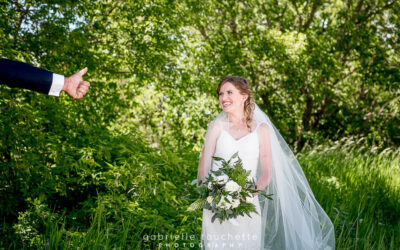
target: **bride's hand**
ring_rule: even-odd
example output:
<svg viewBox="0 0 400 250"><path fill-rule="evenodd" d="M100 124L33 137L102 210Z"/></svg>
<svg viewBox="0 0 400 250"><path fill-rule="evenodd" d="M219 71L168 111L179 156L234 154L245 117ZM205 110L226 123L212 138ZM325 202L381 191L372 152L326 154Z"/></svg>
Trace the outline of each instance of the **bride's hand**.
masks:
<svg viewBox="0 0 400 250"><path fill-rule="evenodd" d="M206 176L203 177L198 177L198 180L202 182L202 183L206 182L206 179L205 178Z"/></svg>

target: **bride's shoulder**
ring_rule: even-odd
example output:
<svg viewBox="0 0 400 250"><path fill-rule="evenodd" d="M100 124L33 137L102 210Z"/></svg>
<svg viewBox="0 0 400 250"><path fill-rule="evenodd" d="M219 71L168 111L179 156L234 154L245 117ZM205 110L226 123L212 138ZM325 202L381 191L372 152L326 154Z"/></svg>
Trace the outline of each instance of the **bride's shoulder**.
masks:
<svg viewBox="0 0 400 250"><path fill-rule="evenodd" d="M211 132L215 133L219 133L221 129L222 125L220 120L213 120L215 121L211 121L209 124L208 128Z"/></svg>
<svg viewBox="0 0 400 250"><path fill-rule="evenodd" d="M269 133L270 127L267 123L263 122L259 122L258 127L258 133L261 135L268 135Z"/></svg>

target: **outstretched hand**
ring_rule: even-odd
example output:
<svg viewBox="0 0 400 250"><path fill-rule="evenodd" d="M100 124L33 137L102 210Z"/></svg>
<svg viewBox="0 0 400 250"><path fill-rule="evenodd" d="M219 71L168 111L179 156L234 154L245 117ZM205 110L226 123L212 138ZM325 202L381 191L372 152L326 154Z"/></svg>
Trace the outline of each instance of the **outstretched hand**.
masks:
<svg viewBox="0 0 400 250"><path fill-rule="evenodd" d="M87 92L89 88L90 84L89 82L85 81L83 81L82 76L87 72L88 68L86 67L80 71L68 77L65 77L64 81L64 85L62 89L66 92L72 97L76 99L79 99L83 97Z"/></svg>

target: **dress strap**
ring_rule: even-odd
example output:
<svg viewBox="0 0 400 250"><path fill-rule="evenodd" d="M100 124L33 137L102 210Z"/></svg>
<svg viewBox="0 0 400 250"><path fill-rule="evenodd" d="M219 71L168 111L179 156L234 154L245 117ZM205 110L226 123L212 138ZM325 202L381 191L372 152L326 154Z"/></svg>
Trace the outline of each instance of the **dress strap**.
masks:
<svg viewBox="0 0 400 250"><path fill-rule="evenodd" d="M257 129L261 123L262 122L257 122L257 124L254 130L253 131L253 132L257 130Z"/></svg>

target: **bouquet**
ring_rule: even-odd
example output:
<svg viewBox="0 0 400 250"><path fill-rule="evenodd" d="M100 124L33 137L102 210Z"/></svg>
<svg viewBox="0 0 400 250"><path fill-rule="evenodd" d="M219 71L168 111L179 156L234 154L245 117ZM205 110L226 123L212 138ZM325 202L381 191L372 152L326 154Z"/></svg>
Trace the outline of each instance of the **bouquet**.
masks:
<svg viewBox="0 0 400 250"><path fill-rule="evenodd" d="M227 161L219 157L213 157L214 161L222 161L221 167L217 170L211 170L205 182L196 179L192 182L193 186L197 184L196 190L199 196L187 209L189 211L193 211L204 208L210 210L214 213L211 219L213 223L218 218L221 224L225 220L235 218L239 215L244 216L244 213L250 217L250 212L258 213L253 203L253 194L259 192L253 179L249 180L250 170L245 170L242 165L242 161L237 152ZM266 198L271 199L270 195L263 194ZM233 159L237 159L235 163Z"/></svg>

